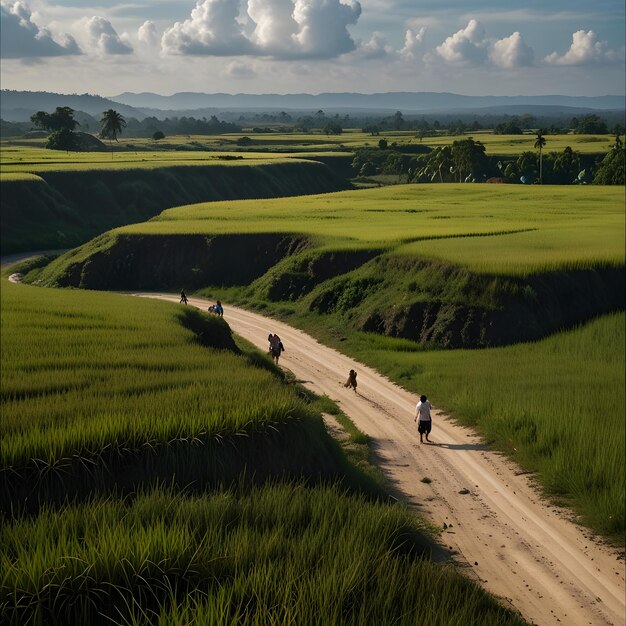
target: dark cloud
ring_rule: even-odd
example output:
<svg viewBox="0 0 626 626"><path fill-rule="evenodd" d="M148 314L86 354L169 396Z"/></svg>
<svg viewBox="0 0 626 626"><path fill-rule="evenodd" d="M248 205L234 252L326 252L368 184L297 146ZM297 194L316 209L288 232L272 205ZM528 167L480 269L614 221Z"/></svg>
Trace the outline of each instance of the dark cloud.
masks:
<svg viewBox="0 0 626 626"><path fill-rule="evenodd" d="M45 28L41 28L32 21L30 8L23 2L17 1L12 3L2 4L0 19L0 50L2 58L18 58L49 57L82 54L74 38L69 35L64 35L62 44L55 41L49 31Z"/></svg>

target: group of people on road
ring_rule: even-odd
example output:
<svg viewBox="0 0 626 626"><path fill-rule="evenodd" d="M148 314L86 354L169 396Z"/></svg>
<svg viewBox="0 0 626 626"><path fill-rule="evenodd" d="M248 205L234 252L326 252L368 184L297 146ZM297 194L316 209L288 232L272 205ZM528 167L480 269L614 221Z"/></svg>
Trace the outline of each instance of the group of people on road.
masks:
<svg viewBox="0 0 626 626"><path fill-rule="evenodd" d="M425 435L426 442L432 443L429 437L432 429L432 420L431 413L432 405L428 400L426 395L421 395L416 407L414 420L417 424L420 437L420 443L423 443ZM278 364L280 356L285 349L279 335L275 333L268 334L269 352L276 364ZM352 389L357 394L357 373L354 369L350 369L347 379L343 386ZM208 312L218 315L223 318L224 310L220 300L216 300L216 304L208 306ZM180 303L188 304L188 299L183 289L181 292Z"/></svg>
<svg viewBox="0 0 626 626"><path fill-rule="evenodd" d="M223 307L219 299L218 301L217 299L216 304L208 306L208 312L218 315L219 317L223 317L224 311ZM179 303L187 305L188 303L188 299L183 288L180 294L180 299Z"/></svg>

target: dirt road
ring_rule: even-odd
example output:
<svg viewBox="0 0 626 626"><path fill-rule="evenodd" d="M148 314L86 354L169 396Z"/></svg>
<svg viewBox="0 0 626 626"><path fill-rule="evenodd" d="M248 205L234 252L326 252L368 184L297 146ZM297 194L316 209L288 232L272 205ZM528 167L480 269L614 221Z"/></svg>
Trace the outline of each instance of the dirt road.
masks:
<svg viewBox="0 0 626 626"><path fill-rule="evenodd" d="M372 438L380 465L394 489L411 507L439 527L447 526L441 537L442 542L453 550L488 590L504 598L528 620L540 625L559 624L574 625L599 624L621 626L625 623L624 562L616 552L600 545L591 538L590 534L566 519L563 513L539 498L528 476L500 455L487 450L472 432L457 425L435 409L433 413L433 445L421 445L413 418L417 398L374 371L323 345L301 331L251 312L226 306L225 317L233 331L265 350L269 332L278 333L286 347L279 365L290 370L308 388L318 394L325 394L337 402L358 427ZM358 371L358 394L342 386L351 367ZM208 301L191 297L189 303L206 310ZM178 296L156 296L177 302ZM425 477L432 479L430 484L420 482Z"/></svg>

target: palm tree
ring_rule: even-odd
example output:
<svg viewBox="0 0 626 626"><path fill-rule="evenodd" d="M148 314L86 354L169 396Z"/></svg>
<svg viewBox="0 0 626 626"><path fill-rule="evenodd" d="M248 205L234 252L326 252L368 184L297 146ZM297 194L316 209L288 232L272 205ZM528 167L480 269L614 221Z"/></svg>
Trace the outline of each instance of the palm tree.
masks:
<svg viewBox="0 0 626 626"><path fill-rule="evenodd" d="M126 127L126 121L123 116L113 109L110 109L102 113L103 115L100 121L101 126L100 135L101 138L109 139L111 143L111 155L113 159L112 140L117 141L117 135L122 133L122 129Z"/></svg>
<svg viewBox="0 0 626 626"><path fill-rule="evenodd" d="M540 184L542 184L542 150L546 143L546 139L543 136L541 131L538 131L536 135L536 140L533 147L539 150L539 160L540 180Z"/></svg>

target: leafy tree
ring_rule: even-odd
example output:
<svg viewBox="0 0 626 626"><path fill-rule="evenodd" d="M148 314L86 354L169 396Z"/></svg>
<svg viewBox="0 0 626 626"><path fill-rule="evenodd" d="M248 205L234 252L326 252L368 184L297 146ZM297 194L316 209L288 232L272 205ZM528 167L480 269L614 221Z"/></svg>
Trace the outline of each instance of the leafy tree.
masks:
<svg viewBox="0 0 626 626"><path fill-rule="evenodd" d="M113 154L112 143L114 139L117 143L117 134L121 134L126 125L126 121L123 116L113 109L109 109L103 113L103 116L100 121L101 124L100 137L105 139L109 139L111 146L111 156L113 159Z"/></svg>
<svg viewBox="0 0 626 626"><path fill-rule="evenodd" d="M157 141L161 140L165 138L165 134L162 131L158 130L157 131L153 133L152 138L153 140Z"/></svg>
<svg viewBox="0 0 626 626"><path fill-rule="evenodd" d="M458 181L461 182L470 177L475 178L479 172L486 164L485 146L479 141L475 141L471 138L454 141L451 148L451 159L453 163L454 172L458 174Z"/></svg>
<svg viewBox="0 0 626 626"><path fill-rule="evenodd" d="M516 162L512 161L512 162L507 163L504 169L503 173L505 178L519 182L520 175L520 171L518 166Z"/></svg>
<svg viewBox="0 0 626 626"><path fill-rule="evenodd" d="M517 118L513 117L509 122L497 124L494 129L494 134L503 135L522 135L523 131Z"/></svg>
<svg viewBox="0 0 626 626"><path fill-rule="evenodd" d="M539 150L539 183L542 184L543 180L543 148L546 144L546 140L543 136L541 131L538 131L536 135L536 140L534 144L534 147Z"/></svg>
<svg viewBox="0 0 626 626"><path fill-rule="evenodd" d="M438 178L442 183L451 176L451 169L453 168L452 151L449 146L436 147L428 158L422 170L417 173L419 177L426 176L432 183Z"/></svg>
<svg viewBox="0 0 626 626"><path fill-rule="evenodd" d="M616 185L625 185L625 167L626 163L624 146L619 135L615 139L615 144L609 153L604 157L597 170L593 179L593 184Z"/></svg>
<svg viewBox="0 0 626 626"><path fill-rule="evenodd" d="M529 151L524 151L518 158L516 162L517 169L519 174L520 182L527 183L536 181L538 170L538 161L536 153Z"/></svg>
<svg viewBox="0 0 626 626"><path fill-rule="evenodd" d="M73 117L75 111L71 108L66 106L64 107L57 107L53 113L49 113L42 111L37 112L31 116L31 120L36 127L52 132L67 129L72 132L79 124Z"/></svg>
<svg viewBox="0 0 626 626"><path fill-rule="evenodd" d="M47 139L46 148L56 150L72 151L78 149L78 144L75 133L67 127L62 128L52 132Z"/></svg>
<svg viewBox="0 0 626 626"><path fill-rule="evenodd" d="M360 169L359 174L361 176L370 176L376 174L376 166L370 161L366 161Z"/></svg>
<svg viewBox="0 0 626 626"><path fill-rule="evenodd" d="M401 130L404 126L405 122L401 111L396 111L392 119L393 128L396 130Z"/></svg>
<svg viewBox="0 0 626 626"><path fill-rule="evenodd" d="M378 145L379 149L383 150L388 148L388 143L386 139L380 139L378 143Z"/></svg>
<svg viewBox="0 0 626 626"><path fill-rule="evenodd" d="M553 164L554 182L559 183L573 183L580 170L580 154L571 149L568 145L561 153L556 153L552 154Z"/></svg>
<svg viewBox="0 0 626 626"><path fill-rule="evenodd" d="M362 128L362 132L364 133L368 133L373 136L375 136L380 134L380 127L377 125L367 125Z"/></svg>
<svg viewBox="0 0 626 626"><path fill-rule="evenodd" d="M248 146L253 144L253 140L249 137L248 136L245 136L241 137L236 140L236 144L239 146Z"/></svg>

